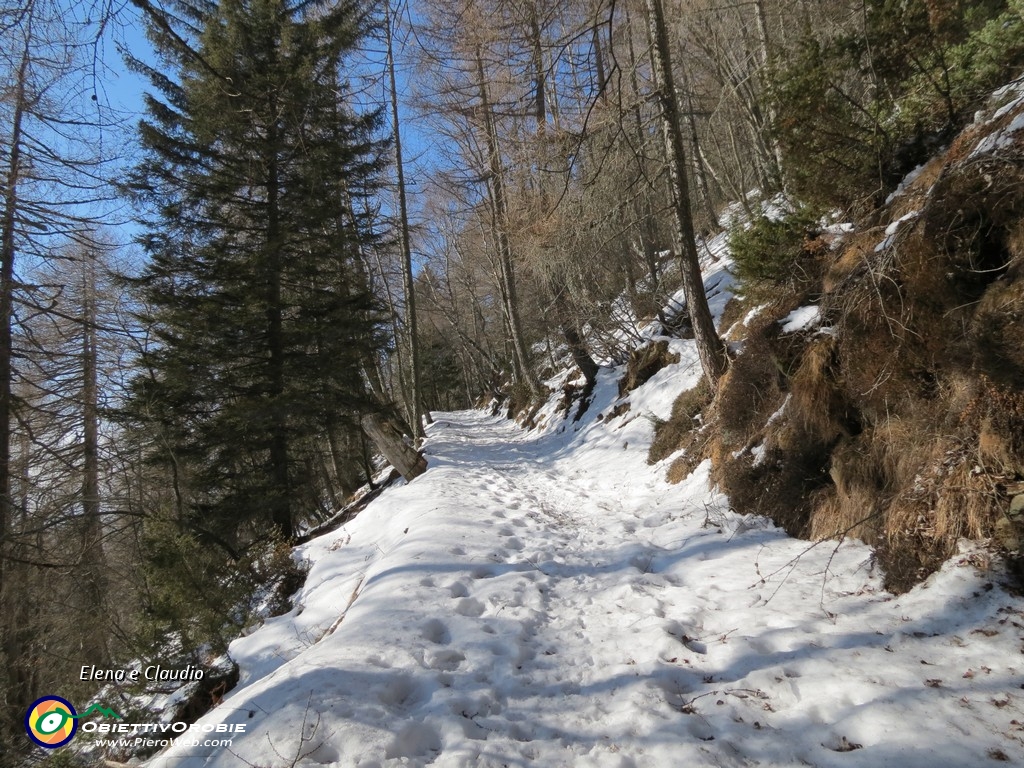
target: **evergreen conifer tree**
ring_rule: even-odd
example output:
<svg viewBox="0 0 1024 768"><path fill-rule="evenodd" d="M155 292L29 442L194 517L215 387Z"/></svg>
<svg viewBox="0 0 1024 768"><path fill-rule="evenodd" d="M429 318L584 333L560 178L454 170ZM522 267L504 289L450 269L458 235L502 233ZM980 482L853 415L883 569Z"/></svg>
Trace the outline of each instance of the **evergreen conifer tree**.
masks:
<svg viewBox="0 0 1024 768"><path fill-rule="evenodd" d="M145 13L149 35L172 75L136 62L160 93L147 99L148 117L139 125L145 155L131 178L130 188L151 213L142 242L151 260L136 282L156 341L143 354L130 411L151 433L155 457L171 469L179 523L232 550L240 530L271 528L290 539L301 501L321 491L307 474L309 451L327 443L327 430L358 426L360 415L374 409L359 371L379 346L373 302L357 262L375 236L369 221L352 205L372 192L383 156L377 111L360 113L346 101L343 62L365 32L365 17L359 0L222 0L216 3L187 0L156 8L146 0L135 0Z"/></svg>

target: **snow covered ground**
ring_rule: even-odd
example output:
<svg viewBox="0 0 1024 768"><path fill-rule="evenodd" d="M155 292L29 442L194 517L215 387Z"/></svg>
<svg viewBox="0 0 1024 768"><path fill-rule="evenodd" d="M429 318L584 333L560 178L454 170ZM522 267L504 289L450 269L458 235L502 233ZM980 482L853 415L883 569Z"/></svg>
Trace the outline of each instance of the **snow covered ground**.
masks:
<svg viewBox="0 0 1024 768"><path fill-rule="evenodd" d="M1024 763L1024 601L1005 592L992 575L978 568L985 555L966 551L923 585L901 598L883 592L868 548L856 542L813 544L791 539L767 522L730 513L726 499L708 488L706 464L677 487L663 482L665 466L645 464L654 416L667 416L674 393L696 382L696 359L690 343L675 341L683 359L630 395L632 408L620 417L603 419L615 399L615 371L604 371L590 413L578 424L527 432L510 422L478 412L438 414L426 444L430 470L408 485L389 489L348 525L299 549L312 568L293 610L234 643L231 652L242 668L242 682L202 723L247 723L247 733L226 748L176 746L150 761L151 768L326 766L816 766L930 768Z"/></svg>

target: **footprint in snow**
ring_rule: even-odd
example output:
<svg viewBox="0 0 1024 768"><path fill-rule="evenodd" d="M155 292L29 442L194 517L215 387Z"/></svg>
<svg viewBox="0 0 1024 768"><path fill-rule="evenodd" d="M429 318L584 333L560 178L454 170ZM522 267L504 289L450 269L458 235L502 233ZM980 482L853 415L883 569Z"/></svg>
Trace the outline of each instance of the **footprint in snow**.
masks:
<svg viewBox="0 0 1024 768"><path fill-rule="evenodd" d="M465 655L457 650L447 649L442 649L427 654L425 658L425 665L432 669L446 671L455 671L465 660Z"/></svg>
<svg viewBox="0 0 1024 768"><path fill-rule="evenodd" d="M470 717L461 713L455 713L461 716L461 724L465 738L477 741L485 741L493 730L487 729L477 723ZM475 757L479 757L478 753Z"/></svg>
<svg viewBox="0 0 1024 768"><path fill-rule="evenodd" d="M487 695L472 695L457 698L451 701L448 706L451 712L466 718L488 717L500 714L505 707L500 700L493 699Z"/></svg>
<svg viewBox="0 0 1024 768"><path fill-rule="evenodd" d="M666 585L670 587L680 587L685 586L685 580L678 576L666 573L661 575Z"/></svg>
<svg viewBox="0 0 1024 768"><path fill-rule="evenodd" d="M386 750L385 755L386 759L415 758L429 758L431 762L443 748L440 735L436 729L426 723L420 722L410 722L400 729Z"/></svg>
<svg viewBox="0 0 1024 768"><path fill-rule="evenodd" d="M715 738L714 732L709 722L701 716L690 718L687 722L686 727L690 734L701 741L713 741Z"/></svg>
<svg viewBox="0 0 1024 768"><path fill-rule="evenodd" d="M444 623L437 619L430 619L421 626L421 636L427 641L435 644L444 645L448 644L451 639L450 633Z"/></svg>
<svg viewBox="0 0 1024 768"><path fill-rule="evenodd" d="M821 743L825 748L837 752L848 752L861 749L863 745L849 741L845 735L832 735L829 739Z"/></svg>
<svg viewBox="0 0 1024 768"><path fill-rule="evenodd" d="M428 698L429 694L411 677L407 675L394 675L376 691L376 696L379 702L392 709L405 710L412 709L418 704Z"/></svg>
<svg viewBox="0 0 1024 768"><path fill-rule="evenodd" d="M483 603L476 599L467 597L460 600L455 607L455 612L462 616L474 618L481 616L485 612L485 607Z"/></svg>
<svg viewBox="0 0 1024 768"><path fill-rule="evenodd" d="M536 658L536 651L531 643L521 642L517 644L517 651L514 658L515 664L518 668L532 661Z"/></svg>
<svg viewBox="0 0 1024 768"><path fill-rule="evenodd" d="M667 704L674 709L684 711L691 702L691 695L697 687L695 678L681 669L667 668L647 684L653 688L660 689L663 693Z"/></svg>

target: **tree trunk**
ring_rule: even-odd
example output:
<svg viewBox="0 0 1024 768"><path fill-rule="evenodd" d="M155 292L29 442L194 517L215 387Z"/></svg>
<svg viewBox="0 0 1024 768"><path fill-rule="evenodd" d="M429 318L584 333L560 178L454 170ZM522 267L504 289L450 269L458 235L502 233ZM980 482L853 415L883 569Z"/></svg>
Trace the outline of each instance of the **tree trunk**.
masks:
<svg viewBox="0 0 1024 768"><path fill-rule="evenodd" d="M329 447L332 467L336 480L343 498L338 501L342 502L358 489L359 483L355 473L349 469L349 463L352 459L353 452L345 449L338 434L339 430L336 425L328 425L325 430Z"/></svg>
<svg viewBox="0 0 1024 768"><path fill-rule="evenodd" d="M23 607L15 597L17 591L7 567L7 559L12 547L9 540L14 508L12 496L11 467L12 378L13 362L12 338L15 244L19 184L21 173L22 136L29 60L28 33L15 85L15 99L7 173L4 182L3 218L0 227L0 642L3 673L0 677L6 690L0 711L0 742L12 743L17 734L20 714L31 702L31 690L26 679L26 649L22 641L26 628L17 626Z"/></svg>
<svg viewBox="0 0 1024 768"><path fill-rule="evenodd" d="M672 68L669 43L661 0L646 0L648 23L653 44L652 59L661 113L666 158L668 162L676 246L683 287L694 330L695 340L705 379L713 392L716 388L718 380L727 368L728 360L725 347L715 328L703 285L689 199L686 162L678 101Z"/></svg>
<svg viewBox="0 0 1024 768"><path fill-rule="evenodd" d="M547 165L546 129L548 112L545 95L546 83L541 32L536 5L534 1L530 7L530 28L529 33L534 75L535 101L535 113L539 159L538 166L541 172L539 184L540 211L548 211L550 207L544 181L544 170ZM566 296L567 286L563 268L558 270L557 276L548 282L560 328L575 363L584 376L589 390L595 384L598 367L589 352L578 327ZM601 77L603 82L603 65L599 65L602 71Z"/></svg>
<svg viewBox="0 0 1024 768"><path fill-rule="evenodd" d="M638 227L639 249L646 265L650 283L650 292L657 297L660 287L660 268L656 250L654 230L654 219L651 198L654 193L654 187L648 183L647 194L641 195ZM634 103L631 111L633 119L634 139L638 151L635 158L638 172L646 178L646 172L642 150L646 137L641 110L641 96L637 73L638 62L633 40L633 31L632 18L627 4L625 11L625 19L629 58L629 77Z"/></svg>
<svg viewBox="0 0 1024 768"><path fill-rule="evenodd" d="M560 328L570 350L573 360L585 378L587 389L592 388L596 383L598 367L583 342L578 330L571 325L565 324Z"/></svg>
<svg viewBox="0 0 1024 768"><path fill-rule="evenodd" d="M422 417L426 416L427 424L432 421L429 412L424 413L421 383L415 293L412 265L409 222L404 171L393 45L393 34L390 1L386 0L384 5L387 42L386 54L393 125L399 210L399 237L402 255L403 280L405 296L405 315L409 349L409 363L411 411L413 435L417 440L424 436Z"/></svg>
<svg viewBox="0 0 1024 768"><path fill-rule="evenodd" d="M367 436L381 452L385 458L406 480L410 481L425 471L427 467L426 459L412 446L403 439L402 429L393 417L378 412L364 415L361 420L361 425Z"/></svg>
<svg viewBox="0 0 1024 768"><path fill-rule="evenodd" d="M15 244L19 185L21 173L22 136L26 95L26 81L30 56L27 34L15 86L15 101L11 132L8 169L4 183L4 206L0 237L0 600L5 594L3 590L9 530L13 514L10 459L11 455L12 384L13 360L12 338Z"/></svg>
<svg viewBox="0 0 1024 768"><path fill-rule="evenodd" d="M510 336L513 360L517 380L527 385L534 398L541 398L540 386L531 370L520 319L512 255L507 230L507 206L505 198L503 170L483 66L482 52L479 43L476 48L476 59L479 95L481 101L480 112L482 117L489 168L487 185L490 211L498 249L499 282L504 313Z"/></svg>
<svg viewBox="0 0 1024 768"><path fill-rule="evenodd" d="M708 220L708 225L716 230L721 228L712 200L703 157L701 153L692 91L688 88L688 84L684 70L682 79L682 83L686 96L687 107L686 114L692 164L694 171L698 198Z"/></svg>
<svg viewBox="0 0 1024 768"><path fill-rule="evenodd" d="M608 99L607 88L607 79L600 33L600 22L596 19L592 31L592 45L594 53L594 60L595 72L597 83L597 97L601 102L606 103Z"/></svg>
<svg viewBox="0 0 1024 768"><path fill-rule="evenodd" d="M573 313L565 294L567 289L564 285L555 285L549 282L548 287L553 296L553 305L559 328L569 349L572 359L585 378L588 391L595 385L598 370L598 366L591 355L581 334Z"/></svg>
<svg viewBox="0 0 1024 768"><path fill-rule="evenodd" d="M779 188L783 188L784 184L783 173L783 153L775 132L775 128L778 122L776 111L770 98L767 102L767 124L763 126L763 130L769 134L763 138L769 144L771 151L770 164L769 168L773 183ZM768 33L764 0L753 0L760 55L761 75L759 79L762 97L767 89L765 72L772 63L772 49Z"/></svg>
<svg viewBox="0 0 1024 768"><path fill-rule="evenodd" d="M82 656L97 664L105 664L108 659L104 623L107 588L99 484L99 451L98 428L99 421L97 328L95 262L92 254L85 254L83 258L82 301L83 411L82 548L81 578L79 589L88 626L83 628L82 637Z"/></svg>
<svg viewBox="0 0 1024 768"><path fill-rule="evenodd" d="M529 17L530 30L529 34L531 50L531 64L533 69L535 94L534 101L536 121L542 148L547 117L546 94L546 74L544 66L541 30L538 16L536 0L530 4Z"/></svg>
<svg viewBox="0 0 1024 768"><path fill-rule="evenodd" d="M266 247L268 251L268 289L266 314L267 328L269 401L271 433L269 451L272 494L268 501L271 521L283 540L290 541L294 535L290 497L289 448L288 426L284 411L283 400L285 388L285 348L283 319L282 273L284 269L280 228L279 198L281 190L277 155L279 142L276 125L270 124L267 137L267 202ZM277 114L275 94L268 94L271 101L270 115Z"/></svg>

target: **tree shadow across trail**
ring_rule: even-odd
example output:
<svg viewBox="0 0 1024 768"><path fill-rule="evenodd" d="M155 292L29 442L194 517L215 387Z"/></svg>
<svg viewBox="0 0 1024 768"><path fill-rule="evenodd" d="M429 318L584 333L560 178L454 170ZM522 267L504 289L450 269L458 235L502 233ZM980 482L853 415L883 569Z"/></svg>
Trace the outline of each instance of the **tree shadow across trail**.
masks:
<svg viewBox="0 0 1024 768"><path fill-rule="evenodd" d="M1013 741L988 732L983 722L967 724L972 708L1008 706L1006 722L1015 707L1012 669L991 670L984 679L966 680L955 659L942 659L942 640L966 635L996 615L992 612L965 617L952 598L941 611L901 623L888 633L864 628L821 634L819 620L784 628L791 646L783 650L769 650L774 630L745 626L727 641L743 648L721 664L707 648L716 638L705 637L696 653L692 642L680 645L679 656L687 655L689 663L639 657L630 670L597 675L588 682L572 685L550 681L518 683L500 675L481 679L479 666L447 672L438 688L428 670L375 674L371 687L356 690L391 690L393 674L410 674L415 695L400 696L395 716L410 722L458 723L470 742L497 740L505 746L485 750L511 764L528 760L533 742L583 751L614 743L622 754L637 758L661 747L692 747L708 765L786 764L932 767L973 765L993 754L1012 753ZM761 540L754 535L749 542L710 537L657 560L658 569L650 572L629 564L628 546L579 556L604 565L555 564L548 574L554 590L579 578L617 584L670 571L695 556L750 549ZM657 718L644 711L633 726L610 726L599 718L570 728L563 711L596 712L600 701L625 697L649 711L652 697L661 697ZM522 632L518 622L485 615L497 641L504 642ZM529 572L522 564L486 564L490 579ZM849 606L864 613L868 626L886 617L877 614L882 601ZM907 672L886 658L895 653L905 657L909 651L923 657ZM919 733L898 726L903 720L933 722L924 745ZM540 618L534 630L538 645L560 636ZM422 565L423 573L464 572L459 563ZM787 689L793 684L806 684L812 701L802 700ZM444 751L466 747L457 740L443 743ZM884 679L889 666L904 676L899 679ZM480 705L480 698L501 701L497 708ZM666 622L655 622L654 632L668 631ZM405 572L397 569L381 573L382 579ZM458 649L459 637L454 634L446 640ZM851 614L848 621L862 626L861 620ZM992 741L986 752L977 741ZM439 734L452 732L436 723ZM391 746L392 757L403 748Z"/></svg>

